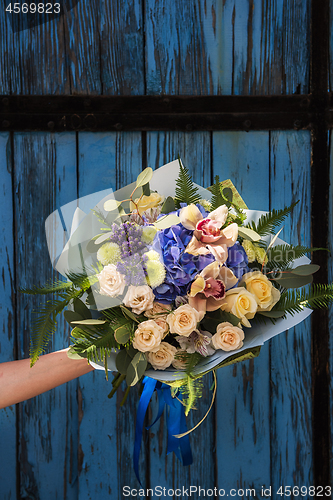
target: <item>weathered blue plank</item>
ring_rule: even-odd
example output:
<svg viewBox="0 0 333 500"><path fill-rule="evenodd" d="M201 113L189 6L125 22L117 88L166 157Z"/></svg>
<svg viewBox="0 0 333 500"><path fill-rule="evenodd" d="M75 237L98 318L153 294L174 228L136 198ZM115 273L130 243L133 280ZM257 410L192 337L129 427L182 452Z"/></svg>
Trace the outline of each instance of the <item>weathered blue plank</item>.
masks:
<svg viewBox="0 0 333 500"><path fill-rule="evenodd" d="M274 491L282 484L304 485L309 486L313 484L312 439L311 379L311 318L271 340L271 433L272 486ZM285 221L281 238L290 243L310 246L311 200L311 188L310 173L311 167L310 133L306 131L271 132L271 178L270 182L272 207L282 207L300 200L292 215Z"/></svg>
<svg viewBox="0 0 333 500"><path fill-rule="evenodd" d="M0 138L0 162L2 166L0 209L0 229L1 233L0 262L2 289L0 309L0 323L1 327L0 348L0 362L11 361L15 359L15 283L14 256L13 221L12 182L12 170L10 137L9 133L1 133ZM16 495L16 416L16 409L14 405L0 411L1 446L0 451L0 474L1 494L5 500L14 499Z"/></svg>
<svg viewBox="0 0 333 500"><path fill-rule="evenodd" d="M269 349L264 345L258 358L218 370L216 413L217 478L218 486L227 490L233 488L255 488L259 490L262 485L270 486L270 430L269 421L270 415L269 392ZM213 175L219 174L221 180L230 178L250 209L269 210L269 132L214 132L213 137Z"/></svg>
<svg viewBox="0 0 333 500"><path fill-rule="evenodd" d="M214 0L196 0L192 2L173 2L148 0L146 4L146 66L147 94L256 94L307 93L309 86L309 63L310 1L301 2L296 0L271 0L265 3L258 0L232 0L225 2Z"/></svg>
<svg viewBox="0 0 333 500"><path fill-rule="evenodd" d="M212 412L199 428L194 431L190 438L194 460L193 466L185 467L171 454L166 457L167 446L166 417L150 431L150 460L149 483L150 487L161 486L168 488L183 486L188 487L195 484L208 488L214 483L214 413ZM193 133L147 133L147 164L155 169L170 161L176 159L180 156L184 164L190 171L194 181L203 186L209 186L211 182L211 167L210 134L197 132ZM209 407L211 396L209 389L211 382L211 376L206 376L202 400L197 403L198 411L192 410L187 420L189 429L199 422ZM157 404L152 404L152 416L157 414ZM201 459L205 455L205 460Z"/></svg>
<svg viewBox="0 0 333 500"><path fill-rule="evenodd" d="M328 247L330 251L330 255L328 265L328 282L333 283L333 210L333 151L332 130L329 134L330 154L330 183L329 206L329 215L328 238ZM330 360L329 358L330 366L330 407L331 439L332 446L331 447L331 456L330 458L331 470L333 470L333 306L331 305L329 309L329 324L330 338L329 342L330 352ZM333 480L331 480L331 485L333 488Z"/></svg>
<svg viewBox="0 0 333 500"><path fill-rule="evenodd" d="M80 417L79 440L79 499L103 500L110 495L114 498L121 497L123 485L131 485L135 481L132 465L132 456L134 441L136 406L138 398L136 389L132 389L126 404L123 408L119 408L121 393L109 401L107 396L111 389L111 381L106 382L103 370L80 378ZM114 190L135 180L142 168L141 133L79 133L79 197L98 191L109 188ZM145 476L145 468L141 468L141 476ZM146 464L144 451L141 457ZM86 210L93 207L86 206Z"/></svg>
<svg viewBox="0 0 333 500"><path fill-rule="evenodd" d="M38 133L32 134L18 133L14 137L15 216L15 228L17 287L22 287L45 281L55 275L52 270L46 244L44 224L46 217L57 207L76 198L76 169L75 134L50 134ZM74 483L75 465L72 467L77 448L77 405L72 390L76 384L72 382L19 405L19 423L20 441L19 446L20 476L20 492L23 497L32 495L36 498L61 498L72 500L76 499L76 489L71 487ZM33 311L38 309L44 299L18 294L18 358L29 357L29 341ZM69 342L69 328L61 320L50 347L50 351L66 347Z"/></svg>

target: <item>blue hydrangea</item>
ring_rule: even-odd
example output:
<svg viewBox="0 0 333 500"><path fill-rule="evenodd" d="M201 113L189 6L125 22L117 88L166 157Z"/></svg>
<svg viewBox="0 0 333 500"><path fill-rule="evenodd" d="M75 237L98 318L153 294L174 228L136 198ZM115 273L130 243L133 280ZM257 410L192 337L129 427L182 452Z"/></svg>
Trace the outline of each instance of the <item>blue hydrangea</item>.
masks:
<svg viewBox="0 0 333 500"><path fill-rule="evenodd" d="M246 273L250 271L248 264L248 258L246 253L244 249L241 244L237 241L233 246L228 248L228 258L226 262L226 266L232 270L235 276L239 279Z"/></svg>

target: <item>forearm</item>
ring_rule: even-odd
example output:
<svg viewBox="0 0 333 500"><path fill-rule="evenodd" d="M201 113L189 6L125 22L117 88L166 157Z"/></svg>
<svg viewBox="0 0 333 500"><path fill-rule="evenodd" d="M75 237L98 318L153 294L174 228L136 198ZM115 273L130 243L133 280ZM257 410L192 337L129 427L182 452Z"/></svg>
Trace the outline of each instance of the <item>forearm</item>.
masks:
<svg viewBox="0 0 333 500"><path fill-rule="evenodd" d="M34 366L30 369L30 359L21 360L3 363L0 364L0 408L2 408L36 396L62 384L94 370L88 363L86 359L71 359L67 357L67 349L66 349L41 356Z"/></svg>

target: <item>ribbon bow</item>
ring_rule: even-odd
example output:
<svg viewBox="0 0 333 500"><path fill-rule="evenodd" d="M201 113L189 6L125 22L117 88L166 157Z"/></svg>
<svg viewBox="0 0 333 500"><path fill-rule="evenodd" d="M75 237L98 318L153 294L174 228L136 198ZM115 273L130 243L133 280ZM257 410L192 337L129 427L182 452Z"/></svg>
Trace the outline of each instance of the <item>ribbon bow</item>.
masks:
<svg viewBox="0 0 333 500"><path fill-rule="evenodd" d="M169 415L167 421L168 440L167 445L167 454L174 452L179 460L182 460L184 466L189 465L193 462L189 439L188 435L180 438L174 437L187 431L186 421L183 404L181 403L182 397L180 393L178 399L172 398L170 386L146 376L143 380L144 388L139 402L136 422L134 451L133 458L135 474L141 486L142 486L139 475L139 459L142 437L144 421L150 400L155 390L157 391L158 399L158 412L157 416L151 425L147 427L148 431L160 418L164 410L166 404L169 408Z"/></svg>

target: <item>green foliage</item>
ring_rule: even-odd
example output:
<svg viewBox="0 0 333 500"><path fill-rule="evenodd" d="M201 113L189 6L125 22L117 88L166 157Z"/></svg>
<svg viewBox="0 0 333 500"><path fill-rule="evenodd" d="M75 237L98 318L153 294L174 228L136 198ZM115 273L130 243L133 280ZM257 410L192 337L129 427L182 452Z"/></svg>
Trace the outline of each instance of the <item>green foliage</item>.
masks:
<svg viewBox="0 0 333 500"><path fill-rule="evenodd" d="M265 268L272 269L277 269L284 270L288 269L291 264L294 260L303 256L311 252L322 250L327 250L323 248L313 248L300 245L282 244L284 245L277 245L271 248L268 252L268 261Z"/></svg>
<svg viewBox="0 0 333 500"><path fill-rule="evenodd" d="M302 311L304 307L313 309L320 308L327 308L329 304L333 301L333 283L329 284L314 284L310 287L299 291L289 290L282 293L280 299L273 309L273 311L284 311L293 315L298 312Z"/></svg>
<svg viewBox="0 0 333 500"><path fill-rule="evenodd" d="M183 166L179 158L179 167L180 167L178 180L176 180L175 201L176 207L178 208L180 207L180 203L195 204L199 202L201 198L198 189L194 184L190 176L187 168Z"/></svg>
<svg viewBox="0 0 333 500"><path fill-rule="evenodd" d="M218 175L216 175L215 178L215 182L211 187L210 189L212 193L211 203L212 207L212 211L216 209L223 204L223 200L220 188L220 180Z"/></svg>
<svg viewBox="0 0 333 500"><path fill-rule="evenodd" d="M262 215L256 225L253 221L246 226L252 229L256 232L261 236L265 236L270 234L274 232L291 212L298 202L293 203L288 207L278 210L273 209L267 214Z"/></svg>
<svg viewBox="0 0 333 500"><path fill-rule="evenodd" d="M22 293L36 295L41 295L60 292L70 289L74 285L70 282L66 282L61 280L51 280L42 285L33 285L32 288L21 288L19 291Z"/></svg>
<svg viewBox="0 0 333 500"><path fill-rule="evenodd" d="M196 400L202 396L202 387L203 389L202 377L194 378L190 375L186 373L186 379L184 384L180 387L180 391L182 395L185 408L185 415L187 416L190 410L194 408Z"/></svg>

